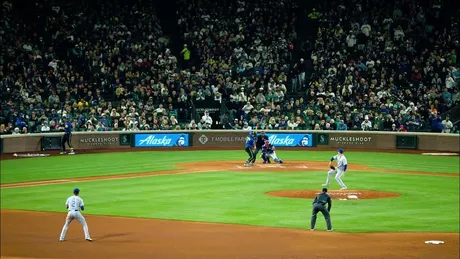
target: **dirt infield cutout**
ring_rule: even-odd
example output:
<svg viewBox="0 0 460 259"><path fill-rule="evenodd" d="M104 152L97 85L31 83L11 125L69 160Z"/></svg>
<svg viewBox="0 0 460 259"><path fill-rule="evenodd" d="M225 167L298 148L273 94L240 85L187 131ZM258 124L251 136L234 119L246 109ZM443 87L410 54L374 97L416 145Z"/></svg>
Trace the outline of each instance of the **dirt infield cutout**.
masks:
<svg viewBox="0 0 460 259"><path fill-rule="evenodd" d="M0 188L17 188L29 186L34 186L58 184L62 184L74 182L84 182L106 180L114 180L164 175L175 174L185 174L228 171L229 172L262 172L285 173L294 173L325 172L329 171L328 162L308 161L291 161L281 164L263 164L259 159L252 167L244 167L243 162L227 161L201 162L177 164L177 169L173 170L152 172L122 174L114 175L107 175L87 177L73 178L54 180L49 180L2 184L1 183ZM371 168L357 164L349 164L349 170L347 174L351 174L363 172L400 174L421 175L441 176L448 177L459 177L459 174L418 172L401 170L390 170Z"/></svg>
<svg viewBox="0 0 460 259"><path fill-rule="evenodd" d="M392 198L400 196L400 193L384 192L365 190L329 190L328 193L332 199L343 200L352 200L369 199ZM315 198L316 195L320 193L320 192L312 190L280 190L278 191L273 191L265 193L265 195L278 197L293 198Z"/></svg>
<svg viewBox="0 0 460 259"><path fill-rule="evenodd" d="M70 226L65 242L58 242L59 235L66 214L2 210L1 215L2 223L1 258L15 257L20 258L65 258L69 259L98 258L124 259L129 258L194 259L236 259L262 259L347 258L361 258L372 259L383 258L400 259L415 258L422 259L445 258L459 258L458 242L459 238L458 233L374 233L352 234L301 229L275 228L225 224L190 222L175 220L163 220L85 215L94 243L85 242L80 224L74 223ZM445 244L436 246L424 244L425 240L444 240ZM356 244L367 249L353 249ZM335 224L336 231L340 231L341 225ZM306 226L309 221L307 216L305 222Z"/></svg>

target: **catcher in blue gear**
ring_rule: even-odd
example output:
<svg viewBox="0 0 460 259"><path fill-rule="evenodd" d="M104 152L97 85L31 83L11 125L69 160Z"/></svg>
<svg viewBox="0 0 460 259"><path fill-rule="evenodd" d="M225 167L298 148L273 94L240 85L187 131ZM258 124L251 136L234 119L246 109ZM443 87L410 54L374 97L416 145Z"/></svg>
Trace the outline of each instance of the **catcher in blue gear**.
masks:
<svg viewBox="0 0 460 259"><path fill-rule="evenodd" d="M276 148L272 144L271 145L267 139L262 149L262 157L265 164L270 159L268 158L273 158L274 162L277 163L283 163L283 161L277 157L276 152Z"/></svg>
<svg viewBox="0 0 460 259"><path fill-rule="evenodd" d="M266 136L265 131L261 131L261 133L257 135L257 136L255 139L256 150L255 150L254 155L256 158L260 150L261 152L264 145L265 145L265 141L267 141L269 140L267 134ZM270 158L268 158L267 162L270 163ZM261 156L262 158L262 153ZM254 161L255 163L255 160Z"/></svg>

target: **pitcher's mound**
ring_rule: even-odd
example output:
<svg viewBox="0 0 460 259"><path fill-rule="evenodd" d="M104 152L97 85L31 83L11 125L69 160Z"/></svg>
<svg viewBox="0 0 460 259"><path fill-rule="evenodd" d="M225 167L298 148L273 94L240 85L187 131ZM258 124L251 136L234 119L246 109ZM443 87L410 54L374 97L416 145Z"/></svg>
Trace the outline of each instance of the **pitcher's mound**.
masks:
<svg viewBox="0 0 460 259"><path fill-rule="evenodd" d="M369 199L388 198L397 197L401 195L398 193L384 192L365 190L328 190L328 194L330 195L332 199L345 200ZM278 191L273 191L265 193L266 195L271 196L291 198L314 198L321 192L314 190L316 191L310 190L280 190Z"/></svg>

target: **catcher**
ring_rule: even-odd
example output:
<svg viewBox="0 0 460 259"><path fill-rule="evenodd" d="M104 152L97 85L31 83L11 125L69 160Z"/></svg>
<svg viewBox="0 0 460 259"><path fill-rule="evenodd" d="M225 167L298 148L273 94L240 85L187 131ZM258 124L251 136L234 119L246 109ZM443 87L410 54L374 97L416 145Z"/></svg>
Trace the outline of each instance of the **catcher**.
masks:
<svg viewBox="0 0 460 259"><path fill-rule="evenodd" d="M265 141L268 141L268 137L265 133L265 131L262 131L261 134L257 135L256 140L255 138L256 145L256 149L254 153L254 156L258 156L257 155L262 149L265 143ZM271 163L270 158L267 158L267 162L270 163ZM262 151L260 156L262 159L263 157ZM255 160L254 161L255 163Z"/></svg>
<svg viewBox="0 0 460 259"><path fill-rule="evenodd" d="M265 143L262 148L262 157L264 161L264 164L268 162L271 157L273 159L275 163L283 163L283 161L277 157L276 153L276 149L273 145L269 143L269 140L266 140Z"/></svg>

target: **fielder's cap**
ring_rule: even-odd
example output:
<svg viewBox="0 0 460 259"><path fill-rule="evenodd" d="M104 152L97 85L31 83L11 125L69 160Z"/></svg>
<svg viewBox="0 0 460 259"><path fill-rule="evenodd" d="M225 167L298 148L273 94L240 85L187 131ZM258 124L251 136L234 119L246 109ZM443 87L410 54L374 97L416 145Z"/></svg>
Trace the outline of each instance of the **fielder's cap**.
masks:
<svg viewBox="0 0 460 259"><path fill-rule="evenodd" d="M72 191L75 193L79 193L80 191L80 189L78 188L76 188Z"/></svg>
<svg viewBox="0 0 460 259"><path fill-rule="evenodd" d="M339 148L338 151L339 153L343 153L345 151L343 149Z"/></svg>
<svg viewBox="0 0 460 259"><path fill-rule="evenodd" d="M323 188L322 191L323 192L327 192L329 190L327 188Z"/></svg>

